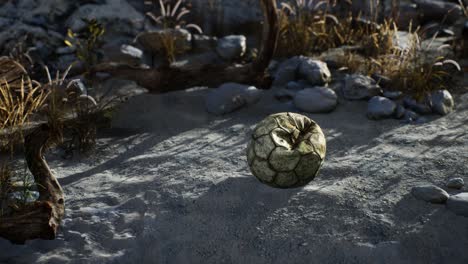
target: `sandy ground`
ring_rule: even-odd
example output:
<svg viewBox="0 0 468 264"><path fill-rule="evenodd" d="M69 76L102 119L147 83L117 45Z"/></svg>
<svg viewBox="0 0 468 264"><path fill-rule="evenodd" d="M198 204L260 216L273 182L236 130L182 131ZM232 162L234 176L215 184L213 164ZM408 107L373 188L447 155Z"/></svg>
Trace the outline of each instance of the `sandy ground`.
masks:
<svg viewBox="0 0 468 264"><path fill-rule="evenodd" d="M415 199L408 193L412 187L420 184L431 183L442 187L448 178L461 177L468 181L468 95L459 98L456 112L441 118L434 117L429 123L403 126L398 120L370 121L365 117L367 102L342 102L334 113L321 115L308 115L322 125L328 141L328 151L325 165L318 178L304 188L281 190L262 185L249 173L245 153L246 143L255 124L271 113L294 110L289 104L276 102L268 92L258 104L224 117L215 117L205 113L203 104L204 88L161 95L144 95L131 99L116 114L114 128L101 134L95 154L88 158L62 160L57 150L47 156L66 192L66 216L57 241L30 241L24 246L13 245L0 239L0 263L295 263L468 263L468 218L457 216L441 205L432 205Z"/></svg>

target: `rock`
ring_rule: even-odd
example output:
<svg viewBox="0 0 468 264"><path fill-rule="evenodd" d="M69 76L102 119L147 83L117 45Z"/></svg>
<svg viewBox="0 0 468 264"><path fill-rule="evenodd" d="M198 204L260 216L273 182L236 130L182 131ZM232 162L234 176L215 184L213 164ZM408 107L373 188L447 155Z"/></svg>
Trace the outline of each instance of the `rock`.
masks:
<svg viewBox="0 0 468 264"><path fill-rule="evenodd" d="M464 185L464 180L461 178L452 178L448 180L446 185L448 188L457 189L462 189Z"/></svg>
<svg viewBox="0 0 468 264"><path fill-rule="evenodd" d="M62 55L71 54L75 53L76 49L76 47L75 46L71 47L68 46L64 47L60 47L55 50L55 53L59 55Z"/></svg>
<svg viewBox="0 0 468 264"><path fill-rule="evenodd" d="M456 214L462 216L468 217L468 193L464 192L466 193L462 193L455 195L453 195L448 198L447 204L447 208Z"/></svg>
<svg viewBox="0 0 468 264"><path fill-rule="evenodd" d="M249 33L259 26L263 18L261 8L258 0L244 0L240 1L224 0L209 1L205 0L189 0L192 6L191 13L198 25L209 35L225 35L240 31Z"/></svg>
<svg viewBox="0 0 468 264"><path fill-rule="evenodd" d="M430 185L425 185L427 186L423 186L413 187L411 191L412 195L417 199L432 203L445 203L449 197L449 194L444 190L438 187Z"/></svg>
<svg viewBox="0 0 468 264"><path fill-rule="evenodd" d="M422 115L428 114L432 113L432 110L427 99L423 102L418 102L412 98L408 97L406 97L405 99L404 97L403 103L406 108L410 109L415 112Z"/></svg>
<svg viewBox="0 0 468 264"><path fill-rule="evenodd" d="M392 82L390 78L380 74L375 73L371 76L377 83L377 84L383 88L384 88L388 89L391 85L391 81ZM392 99L394 98L389 98Z"/></svg>
<svg viewBox="0 0 468 264"><path fill-rule="evenodd" d="M284 61L279 65L275 75L273 85L276 86L280 86L285 85L290 82L296 81L298 73L297 73L299 65L301 64L301 57L293 57L289 59Z"/></svg>
<svg viewBox="0 0 468 264"><path fill-rule="evenodd" d="M205 106L207 111L212 114L221 115L233 112L238 109L244 106L251 105L255 103L260 99L262 92L255 87L234 83L225 83L218 88L213 90L206 96L205 101Z"/></svg>
<svg viewBox="0 0 468 264"><path fill-rule="evenodd" d="M397 100L401 98L403 94L401 91L384 91L383 96L392 100Z"/></svg>
<svg viewBox="0 0 468 264"><path fill-rule="evenodd" d="M292 81L287 83L286 88L290 90L294 90L296 91L304 89L305 87L303 83L301 83L294 81Z"/></svg>
<svg viewBox="0 0 468 264"><path fill-rule="evenodd" d="M412 122L416 121L419 117L420 116L416 113L410 110L406 110L403 117L404 117L404 121L407 122Z"/></svg>
<svg viewBox="0 0 468 264"><path fill-rule="evenodd" d="M289 89L285 89L283 88L279 90L274 94L274 95L277 100L282 101L287 101L292 100L295 96L297 92L297 91Z"/></svg>
<svg viewBox="0 0 468 264"><path fill-rule="evenodd" d="M247 46L246 41L246 37L241 35L230 35L232 36L227 36L222 38L218 40L218 44L217 45L216 50L220 56L222 58L226 60L231 60L244 56L246 52Z"/></svg>
<svg viewBox="0 0 468 264"><path fill-rule="evenodd" d="M110 78L102 83L101 93L106 94L107 100L123 99L127 99L138 95L148 93L147 89L140 86L134 81L116 78Z"/></svg>
<svg viewBox="0 0 468 264"><path fill-rule="evenodd" d="M161 30L147 31L139 34L136 38L137 42L142 45L143 49L148 53L157 54L164 50L164 45L161 39L167 36L172 37L175 41L175 49L178 53L182 53L192 49L192 36L188 30L182 29L163 29Z"/></svg>
<svg viewBox="0 0 468 264"><path fill-rule="evenodd" d="M135 58L141 59L143 56L143 51L133 46L129 45L122 45L120 49L120 51L124 54L132 57Z"/></svg>
<svg viewBox="0 0 468 264"><path fill-rule="evenodd" d="M420 14L417 5L413 3L409 3L401 2L399 4L399 15L396 22L397 22L398 27L402 29L408 29L410 25L417 26L421 23L419 22Z"/></svg>
<svg viewBox="0 0 468 264"><path fill-rule="evenodd" d="M331 89L326 87L314 87L312 88L307 88L296 93L294 100L294 105L302 111L312 113L327 113L332 111L336 108L337 104L337 96L335 92Z"/></svg>
<svg viewBox="0 0 468 264"><path fill-rule="evenodd" d="M420 15L425 22L434 21L440 21L444 20L449 23L452 23L462 16L462 12L463 12L461 8L458 4L440 0L414 0L413 2L417 4Z"/></svg>
<svg viewBox="0 0 468 264"><path fill-rule="evenodd" d="M398 105L395 111L395 118L400 119L402 119L405 115L406 110L402 105Z"/></svg>
<svg viewBox="0 0 468 264"><path fill-rule="evenodd" d="M90 19L94 18L106 26L107 36L114 32L120 34L127 33L125 34L135 35L142 30L143 22L145 19L144 15L135 10L126 0L114 0L112 1L107 1L103 4L89 4L81 5L68 19L66 23L66 27L70 28L75 32L79 31L85 27L85 23L81 18Z"/></svg>
<svg viewBox="0 0 468 264"><path fill-rule="evenodd" d="M368 99L374 96L381 95L382 91L379 85L376 84L375 80L367 76L357 74L353 74L347 76L344 81L344 85L342 88L343 95L345 99L350 100L359 100Z"/></svg>
<svg viewBox="0 0 468 264"><path fill-rule="evenodd" d="M300 79L303 79L307 81L307 85L323 85L331 81L331 74L328 68L326 63L322 61L316 60L303 56L296 56L282 62L279 66L275 75L274 82L274 86L279 86L284 85L290 82L296 81Z"/></svg>
<svg viewBox="0 0 468 264"><path fill-rule="evenodd" d="M193 37L193 47L195 52L207 52L215 50L217 43L217 38L215 37L204 35L194 34Z"/></svg>
<svg viewBox="0 0 468 264"><path fill-rule="evenodd" d="M454 108L454 104L455 104L452 96L449 91L445 90L440 90L433 92L431 95L431 103L433 112L434 112L441 115L446 115L452 112Z"/></svg>
<svg viewBox="0 0 468 264"><path fill-rule="evenodd" d="M301 57L301 62L298 70L299 76L303 78L308 81L312 85L323 85L331 81L331 74L328 68L326 63L321 61L315 60L305 57Z"/></svg>
<svg viewBox="0 0 468 264"><path fill-rule="evenodd" d="M371 99L368 103L367 115L369 119L373 119L375 120L389 118L393 116L397 108L397 104L391 100L387 98L379 96L375 96L371 98Z"/></svg>

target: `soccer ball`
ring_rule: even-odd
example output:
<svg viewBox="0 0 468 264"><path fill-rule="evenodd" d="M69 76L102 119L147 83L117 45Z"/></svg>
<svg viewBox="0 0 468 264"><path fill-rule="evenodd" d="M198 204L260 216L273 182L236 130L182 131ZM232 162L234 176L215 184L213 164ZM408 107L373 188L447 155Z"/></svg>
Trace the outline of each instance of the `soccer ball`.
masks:
<svg viewBox="0 0 468 264"><path fill-rule="evenodd" d="M292 188L304 186L314 179L319 172L324 160L326 151L326 139L319 125L307 117L299 114L291 113L279 113L271 115L259 123L252 134L252 138L247 149L247 158L250 169L254 176L263 183L276 188Z"/></svg>

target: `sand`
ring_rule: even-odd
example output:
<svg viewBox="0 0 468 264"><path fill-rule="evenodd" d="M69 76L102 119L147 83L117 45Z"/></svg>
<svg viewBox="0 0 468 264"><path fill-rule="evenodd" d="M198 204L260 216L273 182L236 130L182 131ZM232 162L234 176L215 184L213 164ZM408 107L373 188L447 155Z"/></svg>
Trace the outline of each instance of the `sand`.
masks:
<svg viewBox="0 0 468 264"><path fill-rule="evenodd" d="M0 263L263 263L468 263L468 218L456 215L441 205L434 205L417 200L410 195L411 187L423 184L434 184L443 188L446 180L453 177L468 179L468 94L458 98L456 111L444 117L432 117L428 123L405 125L396 120L370 121L365 117L367 102L342 102L332 114L307 115L320 124L327 138L328 150L325 164L319 176L306 187L288 190L273 189L258 182L248 170L245 154L246 144L255 124L271 113L294 110L290 104L275 101L271 92L267 92L258 104L220 118L206 113L203 102L207 89L197 88L163 95L140 95L128 101L116 112L112 128L101 133L96 151L92 156L63 160L59 150L52 151L47 157L51 166L62 184L66 195L66 215L56 241L31 241L21 247L0 239Z"/></svg>

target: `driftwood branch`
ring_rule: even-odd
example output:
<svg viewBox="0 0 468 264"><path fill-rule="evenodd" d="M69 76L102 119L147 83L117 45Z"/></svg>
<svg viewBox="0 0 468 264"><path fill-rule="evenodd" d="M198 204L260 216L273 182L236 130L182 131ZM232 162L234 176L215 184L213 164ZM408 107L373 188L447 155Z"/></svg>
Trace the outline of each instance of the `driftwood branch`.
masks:
<svg viewBox="0 0 468 264"><path fill-rule="evenodd" d="M51 240L56 238L57 230L64 215L64 197L62 189L59 183L50 170L43 156L49 140L50 134L48 125L41 125L25 137L25 158L29 169L33 175L39 194L38 200L32 203L27 204L20 209L5 217L0 217L0 237L7 239L14 243L21 244L28 240L37 239L44 239Z"/></svg>
<svg viewBox="0 0 468 264"><path fill-rule="evenodd" d="M135 81L140 85L147 88L153 92L164 92L183 89L196 86L217 86L226 82L235 82L249 84L253 84L262 87L269 86L269 80L266 75L266 70L274 54L276 47L279 29L277 7L275 0L260 0L264 16L262 44L260 48L260 52L256 60L252 63L244 65L234 65L222 66L206 65L194 67L164 67L153 69L146 69L123 64L111 63L100 64L93 67L92 72L105 72L117 76Z"/></svg>

